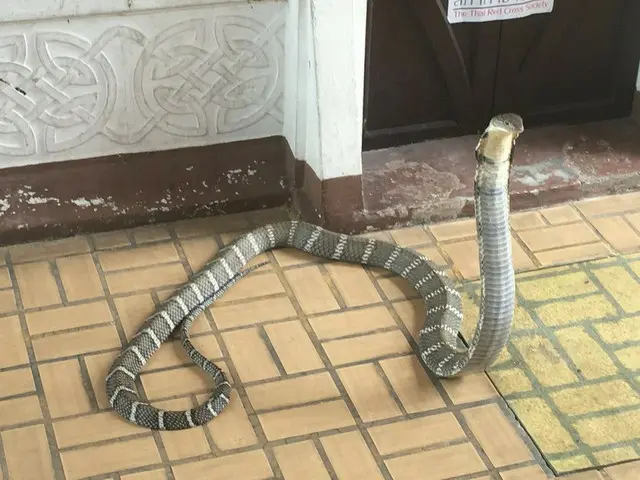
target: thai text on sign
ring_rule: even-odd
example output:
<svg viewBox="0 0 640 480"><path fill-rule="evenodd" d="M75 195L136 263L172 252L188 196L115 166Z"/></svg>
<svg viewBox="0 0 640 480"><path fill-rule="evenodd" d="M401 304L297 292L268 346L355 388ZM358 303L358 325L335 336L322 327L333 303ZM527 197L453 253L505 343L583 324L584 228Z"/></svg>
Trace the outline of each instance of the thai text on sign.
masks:
<svg viewBox="0 0 640 480"><path fill-rule="evenodd" d="M449 0L448 9L448 21L452 23L475 22L484 22L500 20L506 20L520 18L535 14L547 13L552 11L554 0Z"/></svg>

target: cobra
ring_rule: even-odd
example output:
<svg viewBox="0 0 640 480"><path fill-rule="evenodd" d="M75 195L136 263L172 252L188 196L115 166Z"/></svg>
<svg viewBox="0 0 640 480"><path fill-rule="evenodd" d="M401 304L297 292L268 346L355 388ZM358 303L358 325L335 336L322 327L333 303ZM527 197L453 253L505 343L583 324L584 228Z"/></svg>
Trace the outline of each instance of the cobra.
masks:
<svg viewBox="0 0 640 480"><path fill-rule="evenodd" d="M386 269L405 279L423 298L426 316L418 341L418 354L424 365L438 377L450 377L460 374L481 371L494 362L509 339L515 305L515 279L512 258L509 221L509 179L516 140L523 130L523 121L517 114L501 114L492 118L475 148L476 166L474 195L481 282L479 317L475 333L468 346L461 339L459 333L463 318L461 298L452 281L428 259L414 250L371 238L335 233L315 225L295 220L263 226L241 236L228 245L150 316L111 365L106 377L106 393L113 410L132 423L154 430L179 430L203 425L219 415L230 401L231 387L223 371L199 352L189 340L189 330L195 318L235 283L259 266L243 269L252 258L268 250L285 247L297 249L326 259ZM154 407L139 396L135 383L146 363L178 327L183 346L195 364L212 377L215 386L208 400L193 409L182 411L166 411Z"/></svg>

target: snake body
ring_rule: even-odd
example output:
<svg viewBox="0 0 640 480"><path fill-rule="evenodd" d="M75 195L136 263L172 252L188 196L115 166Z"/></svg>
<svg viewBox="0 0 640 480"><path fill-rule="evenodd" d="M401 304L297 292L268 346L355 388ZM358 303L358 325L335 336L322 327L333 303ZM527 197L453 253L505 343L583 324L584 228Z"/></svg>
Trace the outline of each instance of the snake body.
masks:
<svg viewBox="0 0 640 480"><path fill-rule="evenodd" d="M438 377L450 377L462 372L482 371L495 360L508 340L515 306L515 281L512 261L509 218L509 176L515 139L522 130L522 120L515 114L506 114L493 118L476 149L477 164L474 193L481 279L481 297L479 317L475 334L468 347L460 338L459 331L463 318L461 296L445 273L424 256L413 250L375 239L336 233L312 224L295 220L264 225L239 237L224 248L199 272L151 315L112 364L106 378L106 393L113 410L130 422L155 430L179 430L203 425L219 415L229 402L231 387L223 371L199 352L190 341L188 331L194 319L229 288L256 267L242 270L252 258L271 249L289 247L326 259L386 269L405 279L421 296L425 304L426 319L418 337L419 355L425 366ZM186 411L165 411L152 406L139 397L135 383L146 363L176 328L180 328L182 344L192 360L213 378L215 386L208 400L197 407Z"/></svg>

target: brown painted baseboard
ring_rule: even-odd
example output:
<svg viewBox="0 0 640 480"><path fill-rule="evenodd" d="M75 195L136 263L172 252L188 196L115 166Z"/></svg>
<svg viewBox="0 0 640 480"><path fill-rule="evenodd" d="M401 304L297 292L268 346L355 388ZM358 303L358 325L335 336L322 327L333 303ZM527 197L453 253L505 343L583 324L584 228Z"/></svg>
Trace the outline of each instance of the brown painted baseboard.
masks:
<svg viewBox="0 0 640 480"><path fill-rule="evenodd" d="M216 215L284 205L290 197L290 187L287 183L285 160L288 148L285 140L280 136L254 140L174 150L112 156L13 168L0 170L0 245L136 226L146 224L207 215Z"/></svg>
<svg viewBox="0 0 640 480"><path fill-rule="evenodd" d="M477 140L475 136L440 140L364 153L363 174L321 181L307 162L295 159L285 139L278 136L255 140L178 150L113 156L0 170L0 245L89 233L195 217L225 214L288 205L291 215L338 232L348 233L472 216L474 211L472 196L474 164L472 152ZM594 196L640 189L640 121L630 118L579 125L550 126L527 131L520 142L512 182L512 210L516 211Z"/></svg>
<svg viewBox="0 0 640 480"><path fill-rule="evenodd" d="M307 221L341 233L357 233L364 228L360 221L364 208L362 181L362 175L354 175L321 181L308 163L296 159L288 148L287 163L288 182L291 187L291 197L293 209L297 212L299 217Z"/></svg>

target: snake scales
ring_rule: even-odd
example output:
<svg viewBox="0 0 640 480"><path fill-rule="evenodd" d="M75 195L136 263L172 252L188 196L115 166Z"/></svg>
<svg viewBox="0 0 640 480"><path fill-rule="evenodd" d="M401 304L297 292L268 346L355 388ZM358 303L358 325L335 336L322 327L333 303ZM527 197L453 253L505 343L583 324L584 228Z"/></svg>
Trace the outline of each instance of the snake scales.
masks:
<svg viewBox="0 0 640 480"><path fill-rule="evenodd" d="M468 348L460 339L458 333L463 319L461 297L445 274L422 255L413 250L378 240L335 233L308 223L293 221L265 225L241 236L224 248L209 263L150 316L111 366L105 381L108 399L115 412L131 422L154 430L175 430L191 428L204 424L220 414L229 402L231 387L224 373L197 350L190 341L188 332L194 319L230 287L255 268L241 269L255 256L273 248L290 247L324 258L386 269L404 278L423 297L426 313L425 323L419 334L419 356L429 370L441 377L482 370L493 362L508 340L515 306L515 283L511 250L509 220L509 177L515 140L523 130L521 118L513 113L495 116L480 138L476 151L477 164L474 189L475 211L478 238L481 279L481 306L476 332ZM139 397L135 383L144 365L176 328L180 328L182 344L193 361L214 379L215 387L209 399L198 407L184 411L166 411L155 408Z"/></svg>

